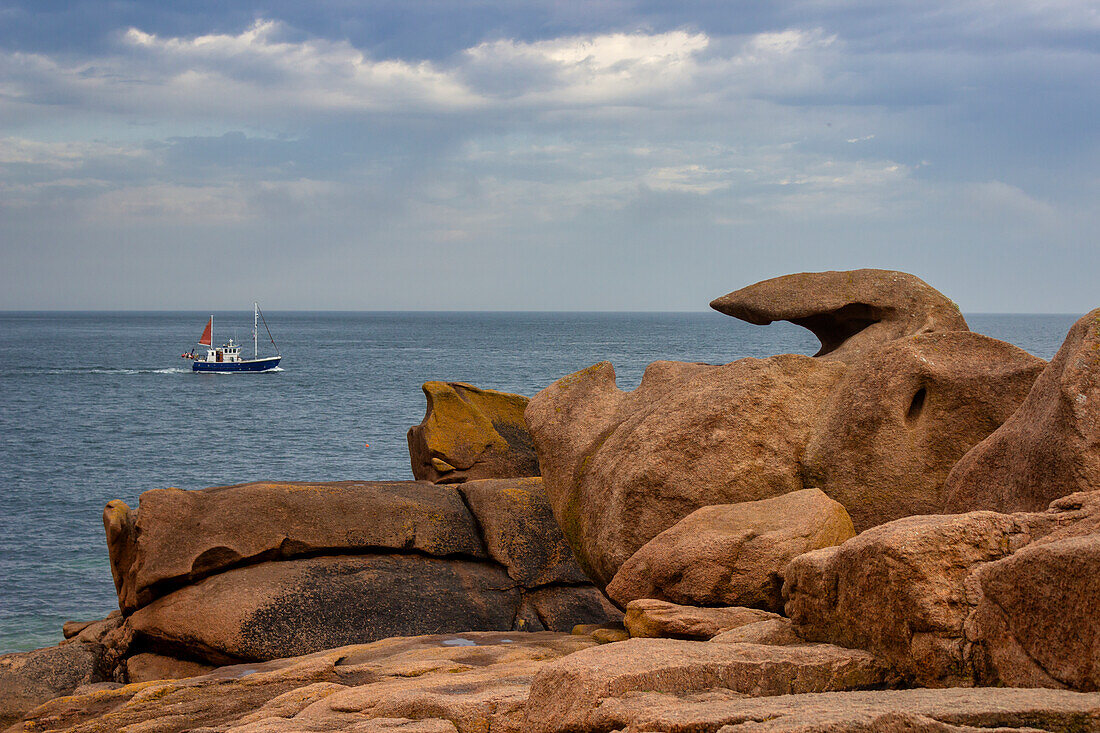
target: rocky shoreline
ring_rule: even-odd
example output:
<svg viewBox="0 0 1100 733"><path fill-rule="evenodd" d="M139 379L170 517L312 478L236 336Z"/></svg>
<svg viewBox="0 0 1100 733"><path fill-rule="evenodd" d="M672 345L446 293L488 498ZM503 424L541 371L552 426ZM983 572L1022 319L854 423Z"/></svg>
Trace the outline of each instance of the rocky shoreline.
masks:
<svg viewBox="0 0 1100 733"><path fill-rule="evenodd" d="M760 325L783 319L811 329L822 343L815 357L786 354L719 365L655 361L633 392L620 391L608 362L562 378L531 399L454 382L426 382L427 414L407 435L414 481L313 483L260 482L192 491L157 489L143 493L137 509L113 500L103 514L120 611L100 621L65 624L65 641L56 647L0 656L0 725L11 731L194 731L203 733L579 731L1100 731L1100 309L1080 319L1051 363L970 330L954 302L905 272L863 270L784 276L743 288L711 302L721 312Z"/></svg>

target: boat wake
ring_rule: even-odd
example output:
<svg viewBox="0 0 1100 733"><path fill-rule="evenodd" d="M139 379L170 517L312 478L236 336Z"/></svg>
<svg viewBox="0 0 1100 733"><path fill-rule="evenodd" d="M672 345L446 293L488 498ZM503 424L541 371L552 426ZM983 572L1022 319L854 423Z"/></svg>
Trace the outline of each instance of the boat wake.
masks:
<svg viewBox="0 0 1100 733"><path fill-rule="evenodd" d="M106 374L129 375L156 374L182 374L192 372L187 368L136 368L90 367L73 367L71 368L51 368L41 369L30 368L16 370L21 374L58 375Z"/></svg>

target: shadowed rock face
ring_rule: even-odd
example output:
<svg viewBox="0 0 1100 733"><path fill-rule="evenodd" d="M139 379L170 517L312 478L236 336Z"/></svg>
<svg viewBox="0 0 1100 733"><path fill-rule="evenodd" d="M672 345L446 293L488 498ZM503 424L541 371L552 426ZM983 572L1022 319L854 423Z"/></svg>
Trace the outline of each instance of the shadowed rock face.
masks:
<svg viewBox="0 0 1100 733"><path fill-rule="evenodd" d="M410 428L407 435L414 478L435 483L460 483L467 480L539 476L539 468L533 444L522 417L528 399L520 395L478 388L466 383L431 381L422 385L428 407L421 423Z"/></svg>
<svg viewBox="0 0 1100 733"><path fill-rule="evenodd" d="M908 335L946 331L967 331L968 326L955 304L919 278L903 272L870 269L791 274L763 281L712 300L711 307L723 313L757 325L766 325L778 320L788 321L808 329L821 341L818 357L851 362L885 343Z"/></svg>
<svg viewBox="0 0 1100 733"><path fill-rule="evenodd" d="M961 458L951 470L944 488L947 512L961 512L976 509L990 509L1003 512L1040 510L1059 497L1100 487L1100 308L1080 319L1071 329L1058 353L1037 379L1020 408L995 431Z"/></svg>

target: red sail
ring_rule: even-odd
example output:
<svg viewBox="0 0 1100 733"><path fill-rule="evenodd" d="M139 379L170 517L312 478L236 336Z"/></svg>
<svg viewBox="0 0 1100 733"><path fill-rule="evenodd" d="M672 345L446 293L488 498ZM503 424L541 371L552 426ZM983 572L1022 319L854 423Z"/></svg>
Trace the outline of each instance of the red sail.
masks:
<svg viewBox="0 0 1100 733"><path fill-rule="evenodd" d="M211 338L212 324L212 316L211 316L198 342L201 345L211 346L212 344Z"/></svg>

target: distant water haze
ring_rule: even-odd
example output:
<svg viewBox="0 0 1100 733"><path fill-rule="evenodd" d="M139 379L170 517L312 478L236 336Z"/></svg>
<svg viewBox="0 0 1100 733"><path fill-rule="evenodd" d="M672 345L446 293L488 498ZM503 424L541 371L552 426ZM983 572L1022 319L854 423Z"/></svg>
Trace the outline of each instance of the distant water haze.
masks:
<svg viewBox="0 0 1100 733"><path fill-rule="evenodd" d="M560 377L605 359L615 364L620 389L635 388L647 363L663 359L717 363L789 352L813 354L818 344L809 331L784 323L759 328L716 313L266 313L283 358L283 370L269 374L196 375L179 355L195 343L210 312L49 313L0 313L0 480L8 505L0 517L0 653L57 643L64 620L100 618L116 607L101 520L103 504L116 497L135 507L141 491L172 486L188 489L258 480L412 479L404 432L423 417L425 404L419 385L428 380L466 381L482 387L532 395ZM1079 315L969 315L971 328L1050 359ZM232 336L251 354L251 312L215 313L215 341Z"/></svg>

